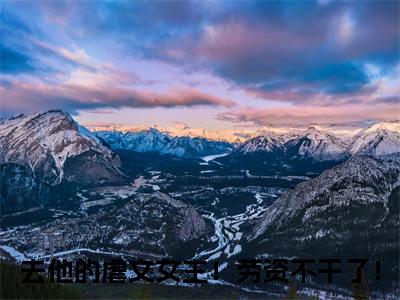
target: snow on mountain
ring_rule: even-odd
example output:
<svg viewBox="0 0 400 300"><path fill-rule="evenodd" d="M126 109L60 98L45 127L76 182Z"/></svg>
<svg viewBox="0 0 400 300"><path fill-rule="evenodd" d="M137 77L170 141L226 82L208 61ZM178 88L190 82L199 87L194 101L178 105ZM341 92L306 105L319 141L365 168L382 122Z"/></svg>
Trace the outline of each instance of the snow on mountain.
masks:
<svg viewBox="0 0 400 300"><path fill-rule="evenodd" d="M300 135L304 134L308 127L285 125L287 126L280 125L278 126L266 125L256 128L257 127L247 128L221 129L213 130L201 128L194 128L182 123L176 122L174 126L144 125L131 125L119 124L97 123L85 123L85 125L93 131L109 131L132 132L136 132L145 131L154 128L163 133L165 133L172 137L179 136L197 137L204 138L211 141L218 141L236 144L245 142L251 138L273 134L282 136L286 141ZM365 124L355 123L357 124L342 124L320 125L314 124L315 127L322 131L328 131L344 140L351 139L356 134L365 128Z"/></svg>
<svg viewBox="0 0 400 300"><path fill-rule="evenodd" d="M186 136L171 136L154 128L151 128L147 130L135 132L128 132L124 133L117 131L102 131L94 132L97 136L108 144L114 150L120 149L129 150L140 152L157 152L163 155L171 155L179 157L197 157L231 151L232 145L226 142L210 141L204 138L194 138Z"/></svg>
<svg viewBox="0 0 400 300"><path fill-rule="evenodd" d="M291 220L295 220L304 224L309 220L311 220L335 207L350 206L358 202L362 204L366 204L376 202L380 202L384 203L392 190L400 185L400 154L393 154L377 158L366 156L356 156L345 162L324 172L318 177L306 182L301 183L293 190L286 193L268 208L263 217L254 229L252 239L262 235L270 227L280 227ZM295 219L297 215L302 217L299 219Z"/></svg>
<svg viewBox="0 0 400 300"><path fill-rule="evenodd" d="M246 154L256 152L267 152L280 151L284 151L284 138L278 135L274 135L270 134L270 135L259 136L252 138L239 146L235 152L237 153Z"/></svg>
<svg viewBox="0 0 400 300"><path fill-rule="evenodd" d="M172 137L181 137L185 136L194 138L195 137L204 138L211 141L215 141L226 142L236 144L246 142L248 139L271 134L280 136L287 140L303 134L308 129L303 127L285 126L278 126L266 125L259 127L239 129L223 129L213 130L201 128L193 128L181 123L176 123L175 126L164 126L154 125L150 126L146 125L133 125L133 126L118 124L96 123L86 123L88 128L95 132L104 131L117 131L125 133L132 133L146 131L153 128ZM321 130L327 130L341 136L352 137L361 129L359 128L350 128L339 126L329 127L318 125Z"/></svg>
<svg viewBox="0 0 400 300"><path fill-rule="evenodd" d="M349 148L349 152L354 155L359 154L364 154L376 156L393 153L400 152L400 120L395 122L385 122L376 124L367 129L362 131L354 137L353 141Z"/></svg>
<svg viewBox="0 0 400 300"><path fill-rule="evenodd" d="M322 127L316 126L311 126L305 130L296 130L292 133L283 131L279 132L269 130L269 128L261 130L262 134L249 139L240 145L234 153L245 154L259 152L280 152L292 158L311 158L318 161L335 160L341 160L353 155L364 154L376 156L400 152L400 122L388 122L378 123L370 127L359 132L351 139L347 136L338 135L331 132Z"/></svg>
<svg viewBox="0 0 400 300"><path fill-rule="evenodd" d="M304 135L288 141L285 146L288 152L297 157L306 157L321 161L326 160L338 160L342 159L348 155L346 150L347 146L344 141L343 141L330 132L324 131L314 126L310 126L307 130Z"/></svg>
<svg viewBox="0 0 400 300"><path fill-rule="evenodd" d="M117 177L122 175L118 168L120 163L118 157L110 150L100 144L98 138L85 128L76 123L69 114L57 110L42 113L38 113L30 115L21 115L17 117L0 121L0 164L8 163L12 163L29 168L35 176L48 183L53 184L60 183L64 177L65 165L68 160L72 158L77 158L86 153L88 156L87 162L91 161L93 166L96 164L104 170L114 173Z"/></svg>
<svg viewBox="0 0 400 300"><path fill-rule="evenodd" d="M87 123L87 127L96 132L113 131L117 131L125 133L134 133L146 131L151 129L155 129L162 133L166 134L172 137L183 137L183 136L195 138L197 137L206 139L212 141L217 141L231 143L238 143L243 142L249 137L254 135L254 130L240 130L232 129L212 130L201 128L193 128L189 127L184 124L178 123L171 127L155 125L151 126L145 125L137 125L131 126L122 124L118 125L99 123L94 124L92 123Z"/></svg>
<svg viewBox="0 0 400 300"><path fill-rule="evenodd" d="M292 134L284 133L279 134L275 133L265 133L261 136L255 137L250 139L238 147L236 153L247 154L257 152L280 152L289 156L301 158L305 157L312 158L316 160L336 160L341 159L346 156L346 146L345 142L341 140L333 134L313 126L301 133L297 132Z"/></svg>
<svg viewBox="0 0 400 300"><path fill-rule="evenodd" d="M252 251L256 255L263 256L304 257L316 254L326 257L368 257L369 262L382 261L382 268L386 270L385 280L394 282L398 281L399 268L391 262L398 260L400 223L399 210L400 182L400 153L377 157L367 156L355 156L343 163L323 172L320 176L313 179L299 184L292 190L285 193L270 206L266 210L248 236L248 243L243 251ZM343 281L344 285L351 280L352 272L348 273Z"/></svg>
<svg viewBox="0 0 400 300"><path fill-rule="evenodd" d="M117 131L101 131L95 132L95 135L104 141L113 149L119 149L130 150L138 152L158 152L165 148L171 140L172 138L169 136L160 132L156 129L151 128L143 131L133 132L127 132L125 133Z"/></svg>
<svg viewBox="0 0 400 300"><path fill-rule="evenodd" d="M218 154L229 151L233 148L231 145L225 142L210 141L204 138L178 137L174 137L170 142L160 153L173 155L181 157L199 157L207 155Z"/></svg>

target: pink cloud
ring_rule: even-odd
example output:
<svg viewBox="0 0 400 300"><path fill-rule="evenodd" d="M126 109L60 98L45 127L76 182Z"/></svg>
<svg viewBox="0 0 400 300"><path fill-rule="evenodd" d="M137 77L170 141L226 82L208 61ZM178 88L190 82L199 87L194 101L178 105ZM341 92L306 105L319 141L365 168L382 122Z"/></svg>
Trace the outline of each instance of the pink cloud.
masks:
<svg viewBox="0 0 400 300"><path fill-rule="evenodd" d="M231 107L235 104L233 100L223 98L199 91L193 88L176 88L158 93L151 91L141 90L125 87L102 85L81 85L69 83L54 85L48 84L41 82L24 82L15 80L5 85L0 86L0 93L4 104L2 109L5 111L18 111L25 112L58 108L75 111L81 109L96 109L111 108L132 107L142 108L163 107L167 108L178 107L209 106L214 106Z"/></svg>
<svg viewBox="0 0 400 300"><path fill-rule="evenodd" d="M245 87L244 90L250 96L258 99L271 101L288 102L298 105L304 105L327 106L352 103L355 104L362 102L373 102L379 98L378 93L379 88L378 85L371 84L363 87L359 90L349 94L340 94L338 95L325 93L317 90L310 85L305 84L291 85L289 84L281 89L265 90L259 89L256 87Z"/></svg>
<svg viewBox="0 0 400 300"><path fill-rule="evenodd" d="M400 110L397 104L393 103L381 104L372 106L366 105L323 106L325 107L313 106L281 107L260 109L248 108L243 108L218 114L217 117L220 120L240 124L246 126L260 126L272 124L275 125L296 125L300 126L312 124L313 123L324 124L356 122L360 121L369 120L381 121L388 120L397 120L400 116Z"/></svg>
<svg viewBox="0 0 400 300"><path fill-rule="evenodd" d="M293 55L306 51L317 45L321 42L320 38L314 32L307 35L300 35L295 31L283 31L279 28L274 27L264 23L248 23L236 20L227 22L204 26L202 31L194 39L193 35L181 37L160 46L158 50L161 55L166 56L174 60L185 60L210 63L214 62L219 64L224 63L240 64L237 60L250 62L261 59L268 60L271 66L277 66L282 64L282 58L287 59Z"/></svg>
<svg viewBox="0 0 400 300"><path fill-rule="evenodd" d="M304 35L300 36L294 32L286 31L261 23L251 24L243 22L231 21L230 22L207 26L202 33L200 39L196 45L196 56L198 56L213 60L221 60L248 59L253 54L261 55L263 53L272 62L280 57L283 53L303 51L319 42L315 35Z"/></svg>

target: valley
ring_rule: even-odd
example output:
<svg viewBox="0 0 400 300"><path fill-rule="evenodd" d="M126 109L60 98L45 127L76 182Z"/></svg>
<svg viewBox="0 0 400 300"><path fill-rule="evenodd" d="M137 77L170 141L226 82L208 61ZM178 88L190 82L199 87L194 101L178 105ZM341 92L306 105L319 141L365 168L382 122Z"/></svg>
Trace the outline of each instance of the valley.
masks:
<svg viewBox="0 0 400 300"><path fill-rule="evenodd" d="M84 129L67 114L55 110L42 114L15 118L0 124L0 150L2 182L1 201L2 208L0 242L3 259L18 261L38 257L49 263L53 257L72 259L83 257L161 260L165 258L184 260L196 259L219 264L220 280L213 279L212 269L207 268L201 277L216 285L231 286L245 291L284 295L287 288L278 284L267 287L237 283L237 260L269 257L275 255L286 257L302 257L315 252L333 255L370 256L369 249L374 249L373 257L393 257L397 244L392 240L400 226L396 213L396 189L399 185L400 164L396 146L400 144L400 137L395 126L385 124L360 132L352 142L314 128L307 129L303 135L290 135L278 136L274 134L251 138L241 144L211 141L204 138L172 137L156 130L127 133L110 132L92 133ZM329 293L333 290L316 279L298 289L304 296L320 291ZM392 279L398 274L398 269L392 267L389 280L383 280L381 284L369 283L378 290L398 288ZM349 294L349 289L344 280L336 285L342 295ZM21 154L19 150L21 146L34 149ZM178 268L178 273L185 273L184 268ZM389 269L387 262L382 264Z"/></svg>

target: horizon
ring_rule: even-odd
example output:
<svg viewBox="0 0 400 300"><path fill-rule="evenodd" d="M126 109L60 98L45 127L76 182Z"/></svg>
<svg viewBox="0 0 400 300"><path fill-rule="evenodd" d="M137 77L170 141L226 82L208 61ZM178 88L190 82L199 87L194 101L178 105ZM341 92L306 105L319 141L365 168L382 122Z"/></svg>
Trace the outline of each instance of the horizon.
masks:
<svg viewBox="0 0 400 300"><path fill-rule="evenodd" d="M49 109L51 110L29 113L21 113L1 118L0 121L14 120L23 117L27 117L57 112L67 115L80 125L88 129L92 132L111 132L130 133L143 132L151 130L155 130L161 133L174 137L188 137L193 138L197 137L204 138L211 141L224 141L230 143L243 143L254 138L261 136L265 136L268 134L287 136L298 136L303 134L310 129L315 129L321 132L329 133L348 141L348 142L361 132L379 126L383 125L385 130L387 130L400 133L400 120L388 120L377 122L368 120L363 122L357 122L341 124L323 124L313 123L306 125L294 125L288 124L279 126L268 124L257 127L250 127L243 129L207 130L208 129L190 127L184 123L174 122L171 126L147 125L139 124L131 126L120 124L111 124L105 123L87 124L79 122L76 117L61 109Z"/></svg>
<svg viewBox="0 0 400 300"><path fill-rule="evenodd" d="M257 2L210 1L200 2L180 1L158 2L58 1L22 2L2 1L2 29L0 92L1 97L0 116L59 108L71 114L80 123L90 128L105 126L116 128L150 127L173 128L177 125L193 129L220 132L253 131L264 126L286 127L306 127L313 124L328 126L335 124L350 126L398 120L400 115L400 76L399 1L376 2L290 1Z"/></svg>

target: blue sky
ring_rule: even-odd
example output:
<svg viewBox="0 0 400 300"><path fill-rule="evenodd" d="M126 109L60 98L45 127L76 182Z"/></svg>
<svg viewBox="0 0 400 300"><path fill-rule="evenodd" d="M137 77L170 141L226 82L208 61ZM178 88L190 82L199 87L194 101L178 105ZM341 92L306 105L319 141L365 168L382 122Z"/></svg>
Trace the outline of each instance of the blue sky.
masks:
<svg viewBox="0 0 400 300"><path fill-rule="evenodd" d="M317 1L1 1L1 72L0 77L1 113L5 115L60 108L76 115L79 120L89 124L100 122L124 124L168 125L173 122L182 122L190 126L212 129L220 129L278 124L341 123L370 120L375 121L399 119L400 86L399 29L399 1L337 1L321 0Z"/></svg>

